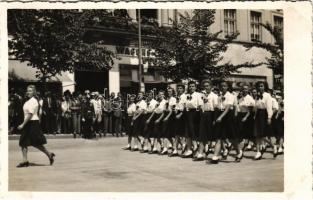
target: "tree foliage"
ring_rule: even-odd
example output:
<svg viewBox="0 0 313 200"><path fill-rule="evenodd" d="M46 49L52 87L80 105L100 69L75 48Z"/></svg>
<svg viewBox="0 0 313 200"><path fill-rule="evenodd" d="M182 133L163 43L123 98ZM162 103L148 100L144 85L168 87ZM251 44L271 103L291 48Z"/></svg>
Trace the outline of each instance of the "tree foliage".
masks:
<svg viewBox="0 0 313 200"><path fill-rule="evenodd" d="M273 26L269 23L268 22L265 24L261 24L262 28L263 27L270 33L274 40L274 43L267 43L256 40L252 41L254 42L246 45L250 50L253 46L254 47L262 48L270 52L271 56L271 57L266 58L267 62L265 63L269 68L273 69L274 74L284 75L284 49L282 29L278 27Z"/></svg>
<svg viewBox="0 0 313 200"><path fill-rule="evenodd" d="M96 66L100 69L110 69L113 64L115 54L102 46L102 41L90 44L84 42L83 38L87 26L92 26L112 15L108 10L27 10L21 9L19 10L8 10L8 30L11 38L9 41L10 56L22 61L28 61L30 67L34 67L38 70L36 76L40 79L44 81L55 75L65 71L73 71L78 63L83 63L92 66Z"/></svg>
<svg viewBox="0 0 313 200"><path fill-rule="evenodd" d="M213 33L210 30L210 26L214 23L215 17L214 19L215 10L200 10L194 10L191 15L187 13L179 14L177 22L172 20L173 25L169 27L160 27L156 25L153 28L153 32L154 38L150 44L151 48L155 50L155 58L151 58L148 60L151 64L159 66L162 70L162 74L167 78L177 81L188 79L202 80L206 78L217 79L222 79L228 77L231 73L238 72L238 69L244 67L255 67L260 65L262 63L254 64L251 62L246 62L239 65L234 65L230 63L222 64L220 62L223 58L223 52L227 51L228 45L240 34L237 32L227 36L223 39L219 37L222 31L220 31Z"/></svg>

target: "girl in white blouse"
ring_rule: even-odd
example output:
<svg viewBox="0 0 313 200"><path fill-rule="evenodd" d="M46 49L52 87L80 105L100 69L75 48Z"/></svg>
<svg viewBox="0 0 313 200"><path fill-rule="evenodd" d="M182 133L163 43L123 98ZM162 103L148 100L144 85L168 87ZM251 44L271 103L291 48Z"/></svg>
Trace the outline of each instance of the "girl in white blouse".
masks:
<svg viewBox="0 0 313 200"><path fill-rule="evenodd" d="M131 150L131 142L133 137L132 132L133 130L132 121L134 114L135 116L136 108L135 100L136 96L134 95L130 95L132 96L127 96L128 99L127 99L129 106L128 104L127 113L126 131L126 133L128 136L128 143L126 147L125 147L121 149L127 150Z"/></svg>
<svg viewBox="0 0 313 200"><path fill-rule="evenodd" d="M18 126L18 130L22 131L19 142L19 144L22 150L23 160L17 167L28 167L29 163L27 157L28 146L32 146L36 148L46 154L49 159L51 166L54 162L55 154L48 151L44 146L47 142L45 137L42 132L39 121L40 117L39 115L41 108L39 101L36 98L36 89L34 85L29 85L27 88L27 93L28 101L25 102L23 107L24 115L24 119L23 123Z"/></svg>
<svg viewBox="0 0 313 200"><path fill-rule="evenodd" d="M170 87L167 90L167 104L166 109L164 115L162 133L163 131L163 136L162 136L164 147L162 153L161 151L161 155L164 155L168 153L168 149L172 149L173 147L173 138L175 135L174 124L175 126L174 121L175 117L174 112L176 105L176 99L174 96L174 89ZM170 143L165 143L168 142Z"/></svg>
<svg viewBox="0 0 313 200"><path fill-rule="evenodd" d="M244 145L245 144L248 144L248 141L246 142L245 140L249 140L253 139L253 122L254 124L253 116L252 112L255 106L255 100L249 94L249 86L247 85L243 85L241 90L240 95L238 102L237 109L238 113L236 121L237 121L237 135L240 140L244 140ZM236 161L238 162L242 159L243 155L243 149L242 147L239 154L237 158L236 156Z"/></svg>
<svg viewBox="0 0 313 200"><path fill-rule="evenodd" d="M257 150L257 152L254 158L255 160L259 160L261 159L264 152L265 148L262 147L262 142L267 138L265 137L270 137L272 140L267 142L273 147L273 153L274 159L277 155L277 148L273 141L274 138L272 134L273 132L271 129L272 118L273 112L273 102L272 98L270 94L266 92L268 90L268 86L266 82L261 82L261 81L256 83L258 94L256 102L256 106L255 121L255 129L254 134L256 138Z"/></svg>
<svg viewBox="0 0 313 200"><path fill-rule="evenodd" d="M239 147L234 128L234 103L235 99L234 95L229 92L229 86L227 82L223 80L220 84L220 89L222 93L220 97L219 98L219 102L217 107L218 111L216 113L216 119L214 123L214 138L216 138L216 142L214 151L214 155L209 163L216 164L219 162L219 156L225 140L228 139L232 140L233 143L236 148L237 154L238 156L239 152ZM228 155L229 151L228 149L224 149L223 156L226 159Z"/></svg>

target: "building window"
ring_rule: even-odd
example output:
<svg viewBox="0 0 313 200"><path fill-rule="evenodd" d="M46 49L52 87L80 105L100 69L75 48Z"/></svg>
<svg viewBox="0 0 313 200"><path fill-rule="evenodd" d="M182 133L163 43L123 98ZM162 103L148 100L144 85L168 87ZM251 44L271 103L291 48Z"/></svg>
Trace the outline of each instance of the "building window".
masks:
<svg viewBox="0 0 313 200"><path fill-rule="evenodd" d="M224 32L225 36L228 36L233 34L237 31L236 28L236 10L232 9L228 9L224 10Z"/></svg>
<svg viewBox="0 0 313 200"><path fill-rule="evenodd" d="M140 10L141 16L141 20L143 24L150 24L157 23L158 12L157 9L142 9ZM137 14L137 22L138 20L138 10L136 10Z"/></svg>
<svg viewBox="0 0 313 200"><path fill-rule="evenodd" d="M262 23L261 18L261 13L252 11L250 14L251 28L251 40L259 40L260 42L261 38L261 30L262 32L261 26L260 24Z"/></svg>
<svg viewBox="0 0 313 200"><path fill-rule="evenodd" d="M283 18L278 16L274 16L274 26L280 29L281 31L283 28Z"/></svg>

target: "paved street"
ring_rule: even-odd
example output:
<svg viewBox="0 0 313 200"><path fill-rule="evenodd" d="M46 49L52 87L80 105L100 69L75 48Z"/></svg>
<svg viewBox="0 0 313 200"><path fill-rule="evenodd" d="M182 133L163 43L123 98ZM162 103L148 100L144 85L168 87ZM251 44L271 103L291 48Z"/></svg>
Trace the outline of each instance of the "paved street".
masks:
<svg viewBox="0 0 313 200"><path fill-rule="evenodd" d="M233 162L233 155L229 156L228 161L215 165L208 165L203 162L194 162L190 159L172 158L165 156L142 154L138 152L131 152L120 149L126 144L127 137L119 138L108 137L97 140L72 139L68 138L64 139L48 139L48 143L47 147L56 154L56 160L53 166L48 165L49 161L42 153L30 147L29 156L29 160L33 166L26 168L15 168L21 159L21 153L18 144L18 140L9 140L9 191L31 191L86 192L198 192L207 192L211 191L215 192L228 191L257 192L282 192L284 179L283 160L283 156L279 156L275 161L270 153L265 153L265 159L258 161L254 161L250 159L255 153L251 152L245 153L249 159L243 159L241 163L237 163Z"/></svg>

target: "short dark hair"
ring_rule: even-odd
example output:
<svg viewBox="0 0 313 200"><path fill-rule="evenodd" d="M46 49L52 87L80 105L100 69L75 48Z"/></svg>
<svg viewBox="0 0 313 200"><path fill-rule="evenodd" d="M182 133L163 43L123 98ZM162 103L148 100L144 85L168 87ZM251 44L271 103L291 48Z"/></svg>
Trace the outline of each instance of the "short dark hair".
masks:
<svg viewBox="0 0 313 200"><path fill-rule="evenodd" d="M211 85L212 85L212 81L208 79L204 79L201 83L203 85L206 83L210 84Z"/></svg>
<svg viewBox="0 0 313 200"><path fill-rule="evenodd" d="M192 84L196 85L196 82L192 81L189 81L188 83L188 87L189 86Z"/></svg>
<svg viewBox="0 0 313 200"><path fill-rule="evenodd" d="M177 88L179 87L183 87L181 88L185 89L185 85L181 83L179 83L178 85L177 83Z"/></svg>
<svg viewBox="0 0 313 200"><path fill-rule="evenodd" d="M259 85L262 84L263 84L266 92L268 92L269 88L268 83L265 81L260 81L256 82L256 89L258 89Z"/></svg>

